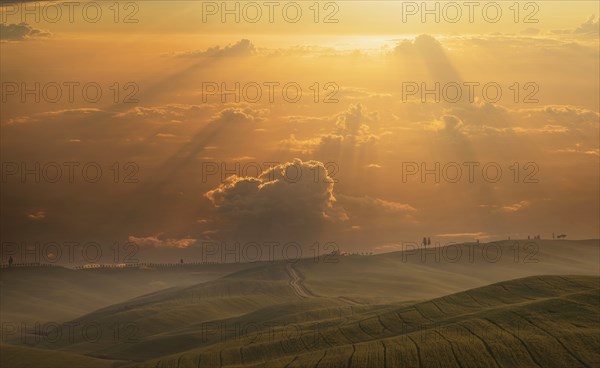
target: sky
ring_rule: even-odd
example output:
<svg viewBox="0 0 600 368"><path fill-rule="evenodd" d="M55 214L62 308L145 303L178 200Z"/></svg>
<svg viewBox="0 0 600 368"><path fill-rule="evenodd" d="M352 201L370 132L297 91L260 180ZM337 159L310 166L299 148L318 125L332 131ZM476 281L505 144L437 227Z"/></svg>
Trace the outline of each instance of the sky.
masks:
<svg viewBox="0 0 600 368"><path fill-rule="evenodd" d="M197 259L209 244L239 249L250 243L298 244L305 256L324 251L379 252L401 250L405 243L419 243L425 235L435 244L463 241L510 239L566 234L569 239L599 238L600 211L599 3L592 1L572 1L568 7L557 1L517 2L427 2L376 1L298 2L245 2L153 1L85 2L9 2L0 7L0 111L2 179L0 228L4 250L13 245L100 243L105 255L120 261L131 243L138 259Z"/></svg>

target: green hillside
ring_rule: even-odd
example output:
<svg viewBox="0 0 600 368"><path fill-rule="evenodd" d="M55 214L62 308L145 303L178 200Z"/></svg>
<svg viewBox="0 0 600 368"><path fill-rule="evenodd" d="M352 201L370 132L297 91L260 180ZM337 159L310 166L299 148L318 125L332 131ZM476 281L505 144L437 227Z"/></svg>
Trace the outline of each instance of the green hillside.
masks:
<svg viewBox="0 0 600 368"><path fill-rule="evenodd" d="M505 280L536 275L565 274L576 275L600 275L600 240L577 241L528 240L516 240L477 244L475 243L459 244L425 251L415 245L407 244L404 251L368 256L356 256L336 257L328 260L320 259L318 263L311 259L303 260L295 266L305 277L304 282L308 289L319 295L334 296L341 296L359 303L385 302L390 300L399 301L412 301L428 299Z"/></svg>
<svg viewBox="0 0 600 368"><path fill-rule="evenodd" d="M9 269L0 269L0 316L2 321L34 323L57 322L73 319L97 309L130 299L134 297L176 286L192 285L218 278L232 272L252 266L248 264L186 266L163 269L99 269L77 270L61 267L16 267Z"/></svg>
<svg viewBox="0 0 600 368"><path fill-rule="evenodd" d="M18 315L18 306L23 305L22 314L31 318L37 310L46 310L48 317L61 305L72 305L71 318L56 319L63 332L57 336L31 326L2 335L4 346L13 358L19 351L9 349L17 346L35 349L27 361L30 367L49 368L42 353L61 353L66 359L80 357L93 360L75 364L84 367L107 362L130 367L416 367L445 366L468 367L494 366L499 367L530 366L537 367L598 366L600 339L598 241L538 241L532 254L530 248L519 248L519 258L515 260L513 243L499 242L492 245L463 244L458 246L480 251L480 247L494 247L507 256L493 262L466 256L454 262L437 261L429 253L422 259L420 251L399 252L372 256L339 256L334 263L323 262L324 258L302 260L292 265L282 261L241 265L214 265L201 269L191 267L171 271L127 270L75 271L57 268L42 270L57 283L38 295L26 291L41 287L38 274L30 275L21 270L21 281L15 275L9 284L3 279L3 295L24 295L28 297L12 305L12 316ZM156 290L143 288L157 279L169 286ZM60 302L54 305L42 301L49 296ZM528 262L521 260L524 251Z"/></svg>
<svg viewBox="0 0 600 368"><path fill-rule="evenodd" d="M574 276L540 276L504 282L402 307L356 311L349 316L319 321L306 319L302 322L303 334L289 338L268 338L258 341L252 336L229 339L220 343L141 363L135 367L221 366L226 367L242 366L287 367L317 366L322 367L390 367L401 366L418 367L445 366L468 367L495 366L505 367L524 366L560 367L597 366L600 361L600 353L596 350L600 340L600 331L598 326L600 289L598 277Z"/></svg>
<svg viewBox="0 0 600 368"><path fill-rule="evenodd" d="M0 366L4 367L19 368L44 367L76 367L105 368L118 367L122 366L124 362L99 359L94 358L61 351L52 351L4 344L0 344Z"/></svg>

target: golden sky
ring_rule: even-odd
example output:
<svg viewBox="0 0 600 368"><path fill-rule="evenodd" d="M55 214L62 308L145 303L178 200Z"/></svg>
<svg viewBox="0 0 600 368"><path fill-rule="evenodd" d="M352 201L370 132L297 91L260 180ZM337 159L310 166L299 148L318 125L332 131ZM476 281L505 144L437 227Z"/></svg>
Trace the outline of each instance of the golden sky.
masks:
<svg viewBox="0 0 600 368"><path fill-rule="evenodd" d="M176 1L84 2L69 6L62 2L24 2L4 4L0 9L1 25L2 232L4 241L133 241L141 246L187 248L203 241L258 241L335 242L343 250L382 251L429 236L438 243L476 239L489 240L565 233L571 239L599 238L599 100L599 7L596 1L474 2L471 9L462 2L426 2L431 14L423 15L422 2L368 1L226 2ZM99 165L103 171L97 181L87 180ZM57 165L62 175L53 183Z"/></svg>

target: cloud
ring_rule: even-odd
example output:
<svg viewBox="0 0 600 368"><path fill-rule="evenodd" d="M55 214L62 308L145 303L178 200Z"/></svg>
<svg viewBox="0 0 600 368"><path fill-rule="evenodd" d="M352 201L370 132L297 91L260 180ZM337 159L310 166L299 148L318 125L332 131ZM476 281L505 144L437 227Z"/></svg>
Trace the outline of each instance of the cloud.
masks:
<svg viewBox="0 0 600 368"><path fill-rule="evenodd" d="M596 125L600 119L600 113L580 107L567 105L548 105L537 109L521 110L523 112L532 114L530 116L540 115L547 120L547 124L568 125L575 127L586 124L592 125Z"/></svg>
<svg viewBox="0 0 600 368"><path fill-rule="evenodd" d="M371 98L391 98L394 96L390 93L381 93L367 88L361 87L341 87L339 91L336 95L341 100L363 100Z"/></svg>
<svg viewBox="0 0 600 368"><path fill-rule="evenodd" d="M426 128L433 130L437 132L444 133L450 135L462 135L464 128L464 124L462 120L458 117L454 115L443 115L440 120L435 121Z"/></svg>
<svg viewBox="0 0 600 368"><path fill-rule="evenodd" d="M293 161L274 166L264 171L257 177L230 176L227 180L216 188L205 193L205 197L211 202L220 220L231 226L231 230L238 235L251 236L301 236L309 236L320 229L325 221L335 221L339 215L334 207L336 199L333 193L334 183L323 164L317 161L303 161L295 158Z"/></svg>
<svg viewBox="0 0 600 368"><path fill-rule="evenodd" d="M385 214L402 214L417 211L414 207L410 205L367 196L363 197L357 197L342 195L340 197L340 203L347 207L353 207L353 211L374 211Z"/></svg>
<svg viewBox="0 0 600 368"><path fill-rule="evenodd" d="M341 113L338 117L334 134L346 137L356 137L360 140L364 141L368 140L372 137L369 131L370 129L368 124L377 120L378 120L378 116L377 112L369 112L364 109L360 103L355 105L351 105L345 112Z"/></svg>
<svg viewBox="0 0 600 368"><path fill-rule="evenodd" d="M80 119L94 115L101 116L109 114L102 110L95 108L77 108L75 109L66 109L44 112L31 115L18 116L14 118L11 118L6 121L7 125L15 124L34 123L53 121L60 122L64 121L66 119Z"/></svg>
<svg viewBox="0 0 600 368"><path fill-rule="evenodd" d="M228 45L222 48L218 46L211 47L203 51L190 51L178 54L176 56L185 57L231 57L248 56L256 54L257 50L253 43L247 39L243 39L235 43Z"/></svg>
<svg viewBox="0 0 600 368"><path fill-rule="evenodd" d="M440 82L448 81L452 81L456 82L460 80L460 76L447 55L449 51L438 40L431 36L426 34L421 34L413 40L401 40L391 52L391 56L395 57L399 57L405 62L410 64L410 68L414 77L424 72Z"/></svg>
<svg viewBox="0 0 600 368"><path fill-rule="evenodd" d="M284 139L280 143L293 152L309 153L313 153L319 157L335 157L339 152L346 151L352 151L356 148L368 146L375 144L380 138L371 132L371 125L377 122L379 119L378 113L368 111L360 104L352 105L346 110L338 114L335 118L335 125L333 130L329 133L306 139L298 139L292 134L289 139Z"/></svg>
<svg viewBox="0 0 600 368"><path fill-rule="evenodd" d="M176 136L176 135L168 133L157 133L155 136L158 138L167 139L171 138L175 138Z"/></svg>
<svg viewBox="0 0 600 368"><path fill-rule="evenodd" d="M291 134L289 138L281 140L280 144L287 149L292 152L298 153L309 154L313 153L322 142L326 138L320 137L315 137L307 139L298 139L295 134Z"/></svg>
<svg viewBox="0 0 600 368"><path fill-rule="evenodd" d="M115 116L119 118L142 118L146 121L151 120L173 122L177 122L188 119L187 120L200 117L214 106L208 105L178 104L164 104L166 105L143 107L145 106L137 106L126 111L117 113Z"/></svg>
<svg viewBox="0 0 600 368"><path fill-rule="evenodd" d="M582 134L596 134L600 113L584 108L571 105L548 105L532 108L524 108L512 109L484 102L475 102L467 105L453 107L445 110L446 114L439 120L425 126L425 129L441 132L460 132L470 137L481 134L496 135L500 134L521 135L527 134L531 135L548 134L574 134L574 139Z"/></svg>
<svg viewBox="0 0 600 368"><path fill-rule="evenodd" d="M452 115L445 115L442 117L443 127L444 129L450 131L458 131L462 128L463 124L462 120L456 116Z"/></svg>
<svg viewBox="0 0 600 368"><path fill-rule="evenodd" d="M502 206L498 209L502 212L512 213L520 211L529 207L530 207L531 203L530 201L524 200L517 203Z"/></svg>
<svg viewBox="0 0 600 368"><path fill-rule="evenodd" d="M433 37L426 34L422 34L417 36L414 40L403 40L399 41L392 51L394 54L409 57L413 57L417 56L420 52L424 52L428 50L439 50L443 49L442 44Z"/></svg>
<svg viewBox="0 0 600 368"><path fill-rule="evenodd" d="M582 147L582 145L578 143L573 146L555 150L555 152L564 153L568 153L583 154L595 156L600 156L600 149L596 148L591 148L587 149Z"/></svg>
<svg viewBox="0 0 600 368"><path fill-rule="evenodd" d="M504 205L488 204L482 204L477 207L484 208L488 208L494 210L495 212L499 212L512 213L521 211L531 206L531 201L527 200L523 200L516 203Z"/></svg>
<svg viewBox="0 0 600 368"><path fill-rule="evenodd" d="M17 24L8 24L0 23L0 37L2 40L13 41L29 40L32 39L51 36L50 32L35 28L24 22Z"/></svg>
<svg viewBox="0 0 600 368"><path fill-rule="evenodd" d="M249 123L263 121L263 116L269 111L265 109L261 109L257 110L249 108L237 108L231 107L223 110L214 115L211 120L212 123L223 124L231 123L236 124Z"/></svg>
<svg viewBox="0 0 600 368"><path fill-rule="evenodd" d="M46 218L46 213L43 211L38 211L34 213L27 215L27 219L28 218L32 220L41 220Z"/></svg>
<svg viewBox="0 0 600 368"><path fill-rule="evenodd" d="M563 126L557 125L551 125L547 124L549 125L544 125L543 127L537 128L531 128L515 127L510 130L515 133L565 133L569 131L569 129Z"/></svg>
<svg viewBox="0 0 600 368"><path fill-rule="evenodd" d="M414 225L416 222L413 216L417 211L413 206L409 204L386 200L379 198L367 196L353 196L341 194L337 196L339 206L343 208L343 212L347 219L350 227L359 224L361 229L365 230L384 229L397 229L403 225Z"/></svg>
<svg viewBox="0 0 600 368"><path fill-rule="evenodd" d="M600 20L596 19L596 15L591 15L586 22L582 23L579 27L574 30L574 33L578 34L593 35L597 36L600 32L600 26L599 21Z"/></svg>
<svg viewBox="0 0 600 368"><path fill-rule="evenodd" d="M306 59L324 59L328 58L332 59L341 57L352 58L359 58L366 55L363 50L355 49L342 49L334 47L326 47L318 45L296 45L281 47L272 47L266 46L256 47L253 42L247 39L242 39L232 44L222 47L218 45L202 50L191 50L180 52L170 53L169 55L182 58L201 57L229 57L260 56L269 59L285 58L289 60Z"/></svg>
<svg viewBox="0 0 600 368"><path fill-rule="evenodd" d="M335 120L335 117L327 116L322 117L320 116L312 116L294 115L284 117L285 120L292 124L326 124L331 122Z"/></svg>
<svg viewBox="0 0 600 368"><path fill-rule="evenodd" d="M129 236L128 241L140 247L167 248L187 248L195 244L197 240L192 238L172 239L165 239L163 240L156 236L141 237Z"/></svg>
<svg viewBox="0 0 600 368"><path fill-rule="evenodd" d="M217 232L225 237L229 235L239 238L256 240L261 239L275 240L283 237L297 241L306 240L316 240L321 233L329 237L351 231L369 232L374 229L397 229L403 225L414 225L413 215L417 210L409 204L367 196L354 196L334 193L334 182L328 175L324 164L318 161L295 160L278 165L264 171L257 177L230 176L225 182L204 194L215 210L215 222L211 224L211 236Z"/></svg>
<svg viewBox="0 0 600 368"><path fill-rule="evenodd" d="M520 32L522 33L520 34L532 36L533 35L538 35L541 31L541 30L537 28L530 27L526 29Z"/></svg>
<svg viewBox="0 0 600 368"><path fill-rule="evenodd" d="M331 47L327 47L316 45L295 45L284 48L278 48L270 49L261 47L260 52L267 57L277 58L275 57L306 58L321 58L332 57L349 56L357 50L341 50Z"/></svg>
<svg viewBox="0 0 600 368"><path fill-rule="evenodd" d="M577 35L587 37L598 37L600 33L600 25L598 19L596 19L596 15L592 14L584 23L580 24L577 28L573 29L562 29L552 30L551 32L556 35Z"/></svg>

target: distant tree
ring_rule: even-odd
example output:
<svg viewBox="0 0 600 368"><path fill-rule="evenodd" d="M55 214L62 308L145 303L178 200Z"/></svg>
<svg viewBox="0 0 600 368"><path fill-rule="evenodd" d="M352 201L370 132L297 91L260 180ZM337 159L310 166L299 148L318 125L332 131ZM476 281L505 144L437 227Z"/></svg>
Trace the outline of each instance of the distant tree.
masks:
<svg viewBox="0 0 600 368"><path fill-rule="evenodd" d="M427 244L427 239L425 236L423 239L423 246L426 246Z"/></svg>
<svg viewBox="0 0 600 368"><path fill-rule="evenodd" d="M427 239L427 245L431 245L431 240L429 236Z"/></svg>
<svg viewBox="0 0 600 368"><path fill-rule="evenodd" d="M11 255L8 260L8 264L10 268L11 267L13 263L13 259Z"/></svg>
<svg viewBox="0 0 600 368"><path fill-rule="evenodd" d="M182 259L180 259L180 263L183 264L184 262L184 260Z"/></svg>

